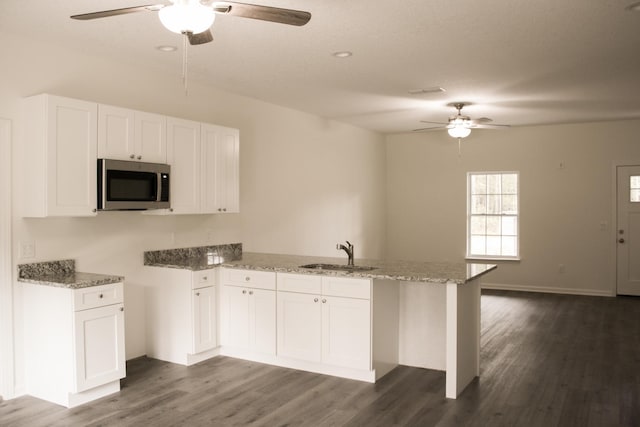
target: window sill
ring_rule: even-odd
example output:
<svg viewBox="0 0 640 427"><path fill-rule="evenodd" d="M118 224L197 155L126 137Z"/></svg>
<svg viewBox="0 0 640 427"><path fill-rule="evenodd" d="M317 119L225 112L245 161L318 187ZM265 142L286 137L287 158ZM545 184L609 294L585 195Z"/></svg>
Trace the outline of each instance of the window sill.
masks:
<svg viewBox="0 0 640 427"><path fill-rule="evenodd" d="M502 257L482 257L472 256L468 256L464 258L466 261L479 262L491 261L492 262L520 262L522 258L518 257L508 257L510 258Z"/></svg>

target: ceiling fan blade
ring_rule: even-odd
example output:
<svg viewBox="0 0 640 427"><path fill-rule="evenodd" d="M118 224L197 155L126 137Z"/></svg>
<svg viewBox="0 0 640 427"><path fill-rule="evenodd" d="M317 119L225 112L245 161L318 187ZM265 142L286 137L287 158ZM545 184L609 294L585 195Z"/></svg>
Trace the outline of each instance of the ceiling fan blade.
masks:
<svg viewBox="0 0 640 427"><path fill-rule="evenodd" d="M476 124L471 126L471 128L476 129L506 129L510 127L510 125L494 124Z"/></svg>
<svg viewBox="0 0 640 427"><path fill-rule="evenodd" d="M187 33L188 39L190 44L193 45L198 45L208 43L213 41L213 37L211 31L208 29L203 32L196 34L191 33Z"/></svg>
<svg viewBox="0 0 640 427"><path fill-rule="evenodd" d="M140 6L108 10L89 13L73 15L69 18L80 20L88 20L120 15L139 12L144 11L157 11L164 7L164 4L155 4L153 5L144 5Z"/></svg>
<svg viewBox="0 0 640 427"><path fill-rule="evenodd" d="M311 15L309 12L258 5L227 1L222 2L213 2L212 6L215 12L241 17L267 21L297 26L302 26L309 22Z"/></svg>
<svg viewBox="0 0 640 427"><path fill-rule="evenodd" d="M436 124L444 126L448 125L450 123L437 122L421 120L420 123Z"/></svg>
<svg viewBox="0 0 640 427"><path fill-rule="evenodd" d="M430 131L441 130L446 129L446 127L440 126L436 127L431 127L425 128L413 129L412 132L421 132Z"/></svg>

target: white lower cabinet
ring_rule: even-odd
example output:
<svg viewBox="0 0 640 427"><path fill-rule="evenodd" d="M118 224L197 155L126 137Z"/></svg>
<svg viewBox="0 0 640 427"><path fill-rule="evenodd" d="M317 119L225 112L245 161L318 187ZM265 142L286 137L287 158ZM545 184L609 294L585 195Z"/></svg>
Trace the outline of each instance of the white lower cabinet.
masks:
<svg viewBox="0 0 640 427"><path fill-rule="evenodd" d="M146 333L146 352L149 357L185 365L190 365L217 355L218 336L216 270L207 270L195 271L158 267L145 267Z"/></svg>
<svg viewBox="0 0 640 427"><path fill-rule="evenodd" d="M196 354L217 347L217 342L216 297L215 286L207 286L192 291L192 299L193 315L192 319L193 329L193 344L192 353Z"/></svg>
<svg viewBox="0 0 640 427"><path fill-rule="evenodd" d="M370 297L371 281L367 279L358 279L278 273L277 311L278 315L278 339L277 354L284 357L348 368L371 370L371 304ZM340 295L357 295L357 299Z"/></svg>
<svg viewBox="0 0 640 427"><path fill-rule="evenodd" d="M120 390L120 379L125 377L125 353L123 283L118 283L79 289L70 289L25 283L23 288L25 304L25 365L27 394L68 407L76 406Z"/></svg>
<svg viewBox="0 0 640 427"><path fill-rule="evenodd" d="M270 273L251 271L222 269L221 310L221 345L232 349L245 350L262 354L275 355L276 349L276 306L275 273Z"/></svg>

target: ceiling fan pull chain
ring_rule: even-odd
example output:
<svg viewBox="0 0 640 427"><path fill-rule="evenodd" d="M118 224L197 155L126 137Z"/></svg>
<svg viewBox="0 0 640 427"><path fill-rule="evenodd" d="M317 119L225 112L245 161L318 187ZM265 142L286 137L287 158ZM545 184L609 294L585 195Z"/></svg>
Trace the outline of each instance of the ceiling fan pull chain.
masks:
<svg viewBox="0 0 640 427"><path fill-rule="evenodd" d="M187 79L188 69L188 33L184 31L183 36L183 58L182 77L185 95L186 97L188 94L188 83Z"/></svg>
<svg viewBox="0 0 640 427"><path fill-rule="evenodd" d="M462 156L461 155L461 139L462 138L458 137L458 157Z"/></svg>

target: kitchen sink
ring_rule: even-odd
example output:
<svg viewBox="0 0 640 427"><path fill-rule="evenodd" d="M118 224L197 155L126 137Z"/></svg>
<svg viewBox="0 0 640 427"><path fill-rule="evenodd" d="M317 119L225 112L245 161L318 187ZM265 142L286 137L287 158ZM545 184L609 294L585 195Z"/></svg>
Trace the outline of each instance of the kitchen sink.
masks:
<svg viewBox="0 0 640 427"><path fill-rule="evenodd" d="M317 270L329 270L342 271L353 272L368 271L373 270L377 267L365 266L345 265L335 264L317 263L312 264L308 264L299 266L301 268L305 268Z"/></svg>

